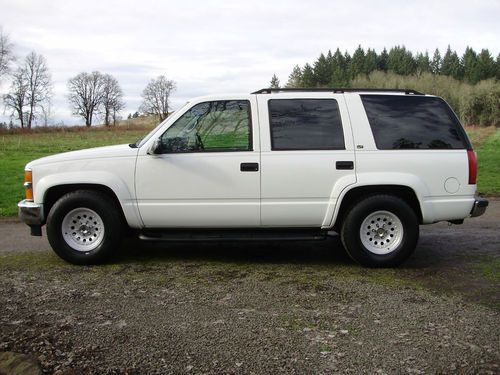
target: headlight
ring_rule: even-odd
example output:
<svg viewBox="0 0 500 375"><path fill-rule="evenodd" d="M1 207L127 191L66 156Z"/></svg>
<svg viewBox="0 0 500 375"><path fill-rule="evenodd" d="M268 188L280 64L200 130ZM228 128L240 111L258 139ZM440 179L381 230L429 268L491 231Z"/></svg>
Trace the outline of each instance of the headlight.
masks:
<svg viewBox="0 0 500 375"><path fill-rule="evenodd" d="M33 200L33 194L32 175L32 171L30 170L25 170L24 175L24 180L25 198L28 200Z"/></svg>

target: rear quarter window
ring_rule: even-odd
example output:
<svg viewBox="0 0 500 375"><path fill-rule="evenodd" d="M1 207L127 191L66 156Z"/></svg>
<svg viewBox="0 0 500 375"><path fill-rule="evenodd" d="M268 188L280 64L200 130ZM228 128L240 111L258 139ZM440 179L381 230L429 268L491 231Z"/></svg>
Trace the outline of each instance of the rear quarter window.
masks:
<svg viewBox="0 0 500 375"><path fill-rule="evenodd" d="M455 114L443 99L435 97L400 95L360 95L372 130L376 145L378 149L465 149L470 148L470 144Z"/></svg>

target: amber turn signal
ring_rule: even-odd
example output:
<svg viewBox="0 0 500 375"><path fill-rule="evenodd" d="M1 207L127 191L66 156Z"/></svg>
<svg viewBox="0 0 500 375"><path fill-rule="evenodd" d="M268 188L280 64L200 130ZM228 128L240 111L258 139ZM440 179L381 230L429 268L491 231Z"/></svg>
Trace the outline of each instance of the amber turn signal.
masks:
<svg viewBox="0 0 500 375"><path fill-rule="evenodd" d="M33 195L32 176L32 171L30 170L25 170L24 175L24 182L25 194L25 198L28 200L33 200Z"/></svg>

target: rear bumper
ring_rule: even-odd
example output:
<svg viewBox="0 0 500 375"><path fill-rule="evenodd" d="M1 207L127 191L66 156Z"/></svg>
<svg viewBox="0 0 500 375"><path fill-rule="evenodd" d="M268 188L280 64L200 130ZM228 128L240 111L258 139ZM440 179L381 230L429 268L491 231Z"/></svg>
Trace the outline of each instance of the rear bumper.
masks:
<svg viewBox="0 0 500 375"><path fill-rule="evenodd" d="M21 221L25 223L30 226L40 226L44 224L43 205L35 203L27 200L23 200L18 203L18 215Z"/></svg>
<svg viewBox="0 0 500 375"><path fill-rule="evenodd" d="M476 198L471 211L470 214L471 217L475 217L483 215L489 203L487 199L479 197L476 197Z"/></svg>

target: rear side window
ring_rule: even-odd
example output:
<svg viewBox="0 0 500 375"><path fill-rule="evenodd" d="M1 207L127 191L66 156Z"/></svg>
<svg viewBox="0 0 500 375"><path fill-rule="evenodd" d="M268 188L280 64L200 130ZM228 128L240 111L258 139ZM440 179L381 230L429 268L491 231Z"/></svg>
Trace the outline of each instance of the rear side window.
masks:
<svg viewBox="0 0 500 375"><path fill-rule="evenodd" d="M360 95L367 114L376 144L378 149L460 149L469 148L469 143L459 122L452 110L443 99L434 97L391 95Z"/></svg>
<svg viewBox="0 0 500 375"><path fill-rule="evenodd" d="M268 104L269 108L271 139L272 150L334 150L345 149L344 139L342 125L337 101L332 99L271 99Z"/></svg>

